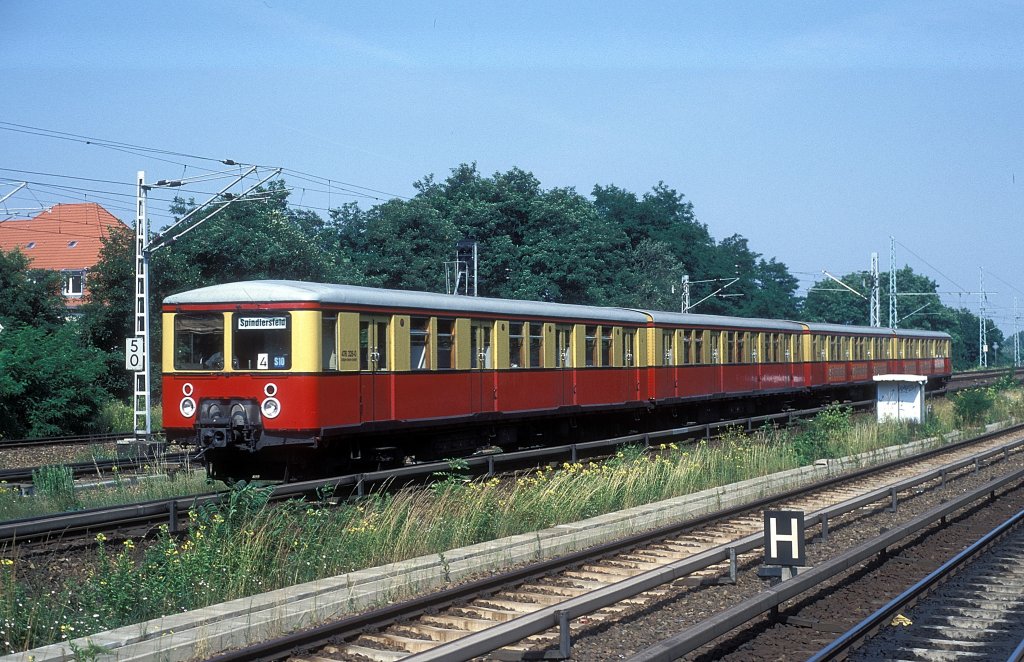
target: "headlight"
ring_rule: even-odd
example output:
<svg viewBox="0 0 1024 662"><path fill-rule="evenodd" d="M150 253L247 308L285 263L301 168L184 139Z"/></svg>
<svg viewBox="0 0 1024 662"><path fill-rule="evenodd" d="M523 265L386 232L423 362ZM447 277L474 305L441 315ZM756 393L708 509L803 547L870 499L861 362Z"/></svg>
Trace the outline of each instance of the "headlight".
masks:
<svg viewBox="0 0 1024 662"><path fill-rule="evenodd" d="M281 408L280 402L276 398L270 397L261 402L261 411L264 417L271 419L275 418L279 415Z"/></svg>
<svg viewBox="0 0 1024 662"><path fill-rule="evenodd" d="M191 418L195 414L196 408L196 402L190 397L186 397L181 400L179 407L180 414L186 418Z"/></svg>

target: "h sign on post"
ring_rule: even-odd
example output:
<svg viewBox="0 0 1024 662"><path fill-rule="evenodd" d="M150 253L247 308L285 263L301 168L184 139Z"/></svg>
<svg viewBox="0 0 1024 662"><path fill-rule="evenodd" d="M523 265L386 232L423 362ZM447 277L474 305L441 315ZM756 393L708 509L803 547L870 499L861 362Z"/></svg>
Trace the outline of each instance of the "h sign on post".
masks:
<svg viewBox="0 0 1024 662"><path fill-rule="evenodd" d="M805 566L804 533L804 513L800 511L764 511L764 517L765 565L794 566Z"/></svg>

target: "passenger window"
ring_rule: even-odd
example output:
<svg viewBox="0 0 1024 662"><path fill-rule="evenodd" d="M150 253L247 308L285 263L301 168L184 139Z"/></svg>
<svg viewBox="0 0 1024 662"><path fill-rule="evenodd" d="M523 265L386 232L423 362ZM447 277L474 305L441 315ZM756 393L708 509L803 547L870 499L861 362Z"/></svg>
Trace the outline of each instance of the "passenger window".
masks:
<svg viewBox="0 0 1024 662"><path fill-rule="evenodd" d="M572 367L573 363L571 336L571 329L567 328L556 328L556 367Z"/></svg>
<svg viewBox="0 0 1024 662"><path fill-rule="evenodd" d="M585 326L585 367L593 367L599 364L599 359L597 355L598 345L598 326Z"/></svg>
<svg viewBox="0 0 1024 662"><path fill-rule="evenodd" d="M428 370L431 368L430 361L430 349L429 345L430 333L430 319L425 317L413 317L410 321L410 366L412 370Z"/></svg>
<svg viewBox="0 0 1024 662"><path fill-rule="evenodd" d="M174 369L179 370L222 370L224 366L223 354L224 348L224 316L220 313L209 313L191 314L179 313L174 316Z"/></svg>
<svg viewBox="0 0 1024 662"><path fill-rule="evenodd" d="M662 365L673 365L673 333L670 331L662 331Z"/></svg>
<svg viewBox="0 0 1024 662"><path fill-rule="evenodd" d="M565 368L572 367L571 328L559 325L555 329L556 351L555 359L557 368Z"/></svg>
<svg viewBox="0 0 1024 662"><path fill-rule="evenodd" d="M453 369L455 362L454 319L438 319L437 322L437 369Z"/></svg>
<svg viewBox="0 0 1024 662"><path fill-rule="evenodd" d="M471 367L474 369L489 369L492 367L491 360L491 333L492 329L490 323L473 323L471 327Z"/></svg>
<svg viewBox="0 0 1024 662"><path fill-rule="evenodd" d="M542 323L529 323L529 367L534 368L540 368L544 367L543 360L543 340L544 336Z"/></svg>
<svg viewBox="0 0 1024 662"><path fill-rule="evenodd" d="M338 364L337 343L338 319L336 314L332 314L324 313L321 318L322 333L321 342L321 369L324 371L336 371L340 368Z"/></svg>
<svg viewBox="0 0 1024 662"><path fill-rule="evenodd" d="M525 325L517 323L510 323L510 327L508 340L509 348L508 352L510 364L509 368L517 368L526 366L528 359L523 333Z"/></svg>
<svg viewBox="0 0 1024 662"><path fill-rule="evenodd" d="M635 365L634 347L635 337L635 329L624 329L622 336L622 361L624 367L634 367Z"/></svg>
<svg viewBox="0 0 1024 662"><path fill-rule="evenodd" d="M613 329L610 327L600 327L601 341L601 354L600 358L602 366L607 367L612 365L612 357Z"/></svg>
<svg viewBox="0 0 1024 662"><path fill-rule="evenodd" d="M288 312L273 315L236 313L233 334L233 368L240 370L288 370L291 366L291 316Z"/></svg>
<svg viewBox="0 0 1024 662"><path fill-rule="evenodd" d="M360 368L364 371L382 371L388 369L388 322L381 318L365 318L360 320Z"/></svg>

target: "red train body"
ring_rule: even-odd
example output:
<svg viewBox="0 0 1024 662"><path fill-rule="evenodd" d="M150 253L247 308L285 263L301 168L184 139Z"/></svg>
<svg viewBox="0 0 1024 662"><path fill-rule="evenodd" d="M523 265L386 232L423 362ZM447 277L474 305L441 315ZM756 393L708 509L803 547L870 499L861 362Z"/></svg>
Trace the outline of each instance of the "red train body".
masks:
<svg viewBox="0 0 1024 662"><path fill-rule="evenodd" d="M626 431L676 422L717 420L721 416L787 402L865 397L873 391L873 375L891 373L925 374L934 385L951 376L949 335L938 333L475 298L287 281L252 281L214 286L173 295L164 303L163 378L163 425L170 439L191 439L200 446L215 476L223 478L310 476L343 471L357 460L397 461L406 455L428 460L491 445L506 448L578 439L589 433Z"/></svg>

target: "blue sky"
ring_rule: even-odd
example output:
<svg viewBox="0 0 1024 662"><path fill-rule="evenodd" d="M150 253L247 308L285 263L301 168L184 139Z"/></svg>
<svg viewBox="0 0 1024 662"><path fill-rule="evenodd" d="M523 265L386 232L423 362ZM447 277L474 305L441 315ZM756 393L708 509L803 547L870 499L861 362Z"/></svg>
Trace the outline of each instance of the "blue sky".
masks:
<svg viewBox="0 0 1024 662"><path fill-rule="evenodd" d="M194 154L289 168L397 195L414 195L413 182L432 172L442 179L458 163L475 161L485 175L517 166L534 173L545 187L572 186L585 195L596 184L613 184L641 193L662 180L686 195L716 238L742 233L754 250L786 263L806 287L825 269L837 274L866 269L873 250L888 270L889 235L897 237L897 261L937 280L942 291L978 290L979 268L984 267L992 317L1010 334L1014 296L1024 305L1021 228L1024 209L1024 2L516 2L415 3L234 1L169 3L0 1L0 66L6 99L0 121ZM130 183L139 169L151 180L199 173L196 162L165 155L166 160L0 129L0 167ZM38 184L7 202L12 206L62 201L50 189ZM321 208L357 198L297 190L292 201ZM947 295L947 301L977 310L977 295ZM2 179L41 181L44 177L0 170ZM131 201L110 204L121 217L131 218Z"/></svg>

